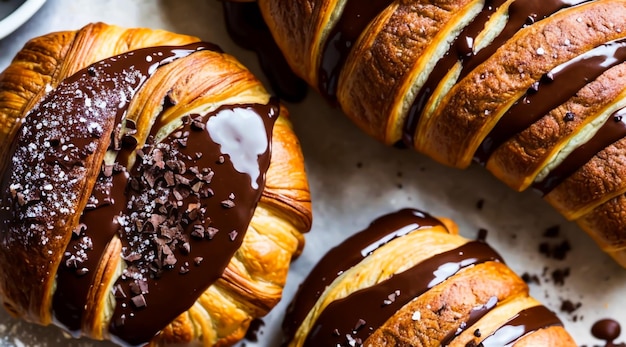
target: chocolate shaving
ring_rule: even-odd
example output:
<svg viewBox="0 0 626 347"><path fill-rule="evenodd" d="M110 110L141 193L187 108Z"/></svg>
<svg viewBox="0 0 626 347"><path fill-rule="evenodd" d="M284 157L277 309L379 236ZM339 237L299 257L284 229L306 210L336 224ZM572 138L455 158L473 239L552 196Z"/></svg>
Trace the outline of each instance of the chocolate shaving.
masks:
<svg viewBox="0 0 626 347"><path fill-rule="evenodd" d="M88 227L83 223L79 223L73 230L73 236L76 237L80 236L86 229Z"/></svg>
<svg viewBox="0 0 626 347"><path fill-rule="evenodd" d="M140 294L131 298L132 303L133 303L136 308L142 308L147 306L147 304L145 298L142 294Z"/></svg>
<svg viewBox="0 0 626 347"><path fill-rule="evenodd" d="M113 287L113 294L116 299L122 299L127 297L126 293L125 293L121 284L118 284Z"/></svg>
<svg viewBox="0 0 626 347"><path fill-rule="evenodd" d="M231 200L224 200L222 201L221 202L221 206L227 209L231 209L231 208L235 207L235 203Z"/></svg>
<svg viewBox="0 0 626 347"><path fill-rule="evenodd" d="M237 237L238 233L236 230L232 230L229 234L229 237L231 241L235 241L236 237Z"/></svg>

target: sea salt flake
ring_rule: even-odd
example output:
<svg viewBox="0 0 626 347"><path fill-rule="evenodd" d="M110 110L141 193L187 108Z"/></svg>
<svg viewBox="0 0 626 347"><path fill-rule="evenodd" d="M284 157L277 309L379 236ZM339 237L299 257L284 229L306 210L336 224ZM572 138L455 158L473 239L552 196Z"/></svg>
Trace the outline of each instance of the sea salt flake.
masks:
<svg viewBox="0 0 626 347"><path fill-rule="evenodd" d="M412 316L411 319L414 321L419 321L421 319L421 315L420 311L415 311Z"/></svg>

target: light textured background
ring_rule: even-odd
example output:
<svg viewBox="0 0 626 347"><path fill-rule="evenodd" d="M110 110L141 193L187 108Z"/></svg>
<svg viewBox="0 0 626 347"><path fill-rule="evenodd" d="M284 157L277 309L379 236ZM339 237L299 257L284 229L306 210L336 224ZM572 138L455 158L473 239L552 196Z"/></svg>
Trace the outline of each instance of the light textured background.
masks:
<svg viewBox="0 0 626 347"><path fill-rule="evenodd" d="M307 245L303 254L293 265L283 301L264 321L265 325L259 337L261 346L276 346L279 339L277 328L285 306L307 272L325 251L352 233L365 227L377 216L405 207L417 207L438 215L451 217L460 224L462 234L474 238L480 227L489 230L488 241L504 256L510 266L519 273L527 272L540 275L546 266L549 272L570 267L571 273L563 286L554 285L549 277L542 277L541 285L531 285L532 294L557 312L579 344L599 344L590 334L590 326L597 318L612 317L626 324L626 312L622 309L626 290L626 271L617 266L595 246L592 240L573 224L567 222L532 192L514 193L479 167L459 171L445 168L416 153L385 147L363 135L339 112L327 106L320 97L311 92L305 102L289 106L305 155L314 203L314 226L307 238ZM50 0L27 24L0 42L0 70L4 70L14 55L29 38L58 30L76 29L89 22L100 21L126 26L141 26L164 29L195 35L218 44L259 74L255 55L237 48L229 39L224 28L220 3L216 0L97 0ZM85 341L67 341L55 327L42 328L14 320L1 311L0 316L0 344L4 346L89 346L100 343ZM574 247L564 261L550 260L538 253L538 244L545 241L554 243L568 239ZM559 311L563 298L583 304L573 315ZM542 237L545 229L555 225L561 226L561 236L553 241ZM475 207L481 198L485 202L481 211Z"/></svg>

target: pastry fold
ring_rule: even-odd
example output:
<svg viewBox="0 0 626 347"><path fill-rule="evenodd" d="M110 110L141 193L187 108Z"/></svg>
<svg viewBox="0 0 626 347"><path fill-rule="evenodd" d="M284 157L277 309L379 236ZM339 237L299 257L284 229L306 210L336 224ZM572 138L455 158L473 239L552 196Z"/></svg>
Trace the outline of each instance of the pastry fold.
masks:
<svg viewBox="0 0 626 347"><path fill-rule="evenodd" d="M626 57L626 0L531 1L513 0L482 1L458 0L378 0L364 5L356 0L299 2L297 6L283 0L258 0L260 10L271 32L294 72L339 106L354 123L377 140L390 145L399 144L416 150L448 166L465 168L473 162L483 165L495 176L515 190L535 189L568 220L575 221L597 241L602 248L624 267L626 226L620 223L625 192L623 143L625 135L626 80L624 76ZM293 35L299 30L307 30L306 35Z"/></svg>
<svg viewBox="0 0 626 347"><path fill-rule="evenodd" d="M0 76L0 151L3 167L1 199L3 222L0 237L0 291L4 307L15 316L43 325L55 323L74 335L109 340L125 345L201 344L207 346L229 346L242 338L251 321L266 314L280 300L291 260L301 252L311 221L311 203L302 154L287 112L246 68L218 47L194 37L144 28L128 29L96 22L76 31L53 33L29 41Z"/></svg>
<svg viewBox="0 0 626 347"><path fill-rule="evenodd" d="M404 209L377 219L366 229L357 233L331 250L322 258L302 284L290 306L284 321L285 339L289 346L531 346L576 346L555 314L529 295L526 283L506 266L500 256L484 242L467 240L456 233L456 226L449 221L441 221L415 209Z"/></svg>

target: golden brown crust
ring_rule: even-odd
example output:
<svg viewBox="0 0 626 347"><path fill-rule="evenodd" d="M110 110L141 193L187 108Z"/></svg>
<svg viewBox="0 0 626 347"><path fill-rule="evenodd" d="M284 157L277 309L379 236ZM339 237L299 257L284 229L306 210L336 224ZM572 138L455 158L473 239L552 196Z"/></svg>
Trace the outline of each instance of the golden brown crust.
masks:
<svg viewBox="0 0 626 347"><path fill-rule="evenodd" d="M273 33L277 44L283 51L288 50L293 53L285 56L292 70L311 85L316 88L319 45L322 41L322 36L335 12L335 8L341 4L341 0L316 0L294 1L281 1L270 0L266 1L259 1L265 20Z"/></svg>
<svg viewBox="0 0 626 347"><path fill-rule="evenodd" d="M526 129L519 133L496 149L487 163L487 169L499 179L517 191L525 190L532 183L543 168L552 161L557 154L577 135L581 133L582 129L593 122L598 123L595 130L604 123L615 110L625 106L626 86L623 82L626 77L626 64L620 64L606 72L597 79L586 85L569 100L553 110ZM572 121L566 117L567 113L575 115ZM575 204L578 199L574 198L570 203ZM557 189L572 189L570 186ZM606 179L610 173L605 176L600 178Z"/></svg>
<svg viewBox="0 0 626 347"><path fill-rule="evenodd" d="M619 251L626 251L626 230L623 226L626 221L626 195L620 195L602 204L589 213L580 218L576 221L599 245L604 251L610 254Z"/></svg>
<svg viewBox="0 0 626 347"><path fill-rule="evenodd" d="M570 220L578 219L589 213L595 208L613 198L626 192L626 155L626 139L621 139L598 153L588 162L543 198L557 209L565 217Z"/></svg>
<svg viewBox="0 0 626 347"><path fill-rule="evenodd" d="M462 271L417 298L406 305L388 320L365 341L365 346L392 346L405 345L418 347L438 345L448 334L452 334L460 328L462 323L468 321L472 309L486 305L492 297L496 297L500 303L516 296L528 296L528 290L527 285L505 265L501 263L487 262ZM419 320L414 319L415 312L419 312Z"/></svg>
<svg viewBox="0 0 626 347"><path fill-rule="evenodd" d="M596 46L626 35L626 31L618 25L626 15L626 3L622 1L597 1L556 13L547 19L522 29L493 55L458 83L442 101L435 113L428 119L421 119L416 136L416 148L442 163L452 166L462 168L470 164L473 155L479 145L507 109L534 83L553 68Z"/></svg>
<svg viewBox="0 0 626 347"><path fill-rule="evenodd" d="M206 345L230 345L241 339L250 321L267 313L280 299L291 259L301 251L304 241L302 234L311 227L311 209L309 192L300 148L284 108L275 124L273 151L267 176L267 184L242 244L228 266L222 279L208 289L192 308L174 321L155 338L155 344L200 341ZM6 154L15 132L14 127L50 88L55 88L62 80L96 61L139 48L169 45L174 46L200 41L193 37L149 29L126 29L97 22L76 32L59 33L32 40L0 77L0 112L5 131L0 138L0 150ZM174 104L163 113L160 122L165 125L193 111L207 112L221 105L267 103L270 97L253 75L231 56L211 51L202 51L177 60L159 69L129 103L127 119L136 121L138 144L145 143L156 116L161 113L163 100L167 99ZM1 274L0 283L4 304L13 314L41 324L49 324L51 320L51 300L56 270L98 175L108 144L108 137L103 137L94 153L87 157L84 172L77 173L78 185L69 187L67 194L75 193L78 197L63 218L50 217L55 226L50 233L50 242L34 243L16 233L12 240L17 247L4 247L0 255ZM97 339L108 339L107 325L110 314L111 287L120 273L121 253L119 240L113 238L96 272L97 285L90 289L82 333ZM8 266L16 259L26 260L23 266ZM110 134L114 124L103 125L103 133Z"/></svg>
<svg viewBox="0 0 626 347"><path fill-rule="evenodd" d="M576 346L575 342L573 339L562 326L553 326L537 331L536 333L530 334L524 337L517 342L516 342L514 346L519 347L549 346Z"/></svg>
<svg viewBox="0 0 626 347"><path fill-rule="evenodd" d="M385 9L367 28L351 52L341 74L337 97L343 111L347 113L353 121L367 133L382 142L391 145L400 139L401 124L406 115L399 110L401 104L407 102L405 98L414 81L432 58L430 56L435 48L442 44L453 27L475 2L470 0L442 0L438 1L399 1Z"/></svg>

